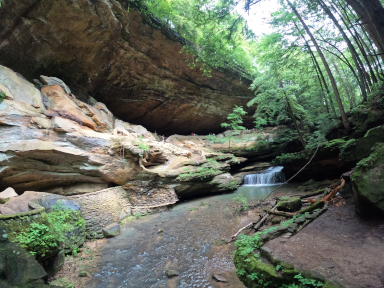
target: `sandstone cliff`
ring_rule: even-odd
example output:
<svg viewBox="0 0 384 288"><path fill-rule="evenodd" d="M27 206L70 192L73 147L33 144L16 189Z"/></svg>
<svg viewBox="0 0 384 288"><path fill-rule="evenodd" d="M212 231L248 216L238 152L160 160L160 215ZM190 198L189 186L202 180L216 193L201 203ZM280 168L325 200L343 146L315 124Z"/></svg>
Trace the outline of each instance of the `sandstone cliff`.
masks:
<svg viewBox="0 0 384 288"><path fill-rule="evenodd" d="M0 63L20 73L30 81L41 74L58 77L64 80L79 98L89 103L88 94L106 104L113 114L125 121L142 125L153 131L169 134L178 133L187 134L192 132L204 134L221 130L220 124L232 110L235 104L244 106L254 94L248 88L251 81L241 77L234 72L221 72L213 69L211 78L203 77L199 66L193 69L189 68L186 61L194 61L191 56L180 52L185 40L164 25L159 29L144 23L142 17L137 10L130 8L128 13L126 1L104 0L93 1L81 0L49 1L29 0L23 1L3 0L0 12ZM251 126L253 110L247 108L246 125Z"/></svg>
<svg viewBox="0 0 384 288"><path fill-rule="evenodd" d="M180 196L193 195L234 189L242 180L235 180L228 172L230 164L234 162L235 155L211 151L206 147L187 145L183 142L176 145L164 142L140 125L133 125L114 118L112 114L105 105L99 102L92 106L78 100L74 94L67 94L69 88L59 79L41 77L48 85L43 86L40 91L27 81L7 67L0 66L0 92L5 98L0 104L0 190L11 186L20 194L27 190L49 192L68 196L98 191L111 186L123 186L134 198L133 202L139 205L142 197L155 205L161 197L156 195L172 191ZM231 188L227 187L232 182Z"/></svg>

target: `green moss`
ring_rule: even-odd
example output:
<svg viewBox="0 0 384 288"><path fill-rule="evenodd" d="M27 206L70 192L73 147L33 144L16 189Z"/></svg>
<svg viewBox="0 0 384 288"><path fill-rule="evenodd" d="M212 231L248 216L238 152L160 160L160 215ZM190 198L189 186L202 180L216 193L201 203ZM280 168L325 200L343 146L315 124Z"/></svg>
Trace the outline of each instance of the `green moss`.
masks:
<svg viewBox="0 0 384 288"><path fill-rule="evenodd" d="M0 220L5 220L9 219L25 217L42 213L45 209L46 208L40 208L38 209L37 209L30 211L20 213L9 215L0 215Z"/></svg>

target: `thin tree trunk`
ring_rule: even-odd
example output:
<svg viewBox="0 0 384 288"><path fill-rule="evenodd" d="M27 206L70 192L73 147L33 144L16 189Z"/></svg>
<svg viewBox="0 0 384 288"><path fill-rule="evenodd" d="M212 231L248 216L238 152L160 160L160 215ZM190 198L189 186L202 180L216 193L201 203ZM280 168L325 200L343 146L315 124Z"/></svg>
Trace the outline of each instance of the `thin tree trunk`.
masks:
<svg viewBox="0 0 384 288"><path fill-rule="evenodd" d="M345 0L353 9L359 17L361 21L365 26L371 38L374 42L383 61L384 61L384 9L382 5L379 0Z"/></svg>
<svg viewBox="0 0 384 288"><path fill-rule="evenodd" d="M328 100L327 99L327 95L330 95L328 86L325 80L316 58L307 41L304 35L301 33L299 28L294 20L292 20L298 32L305 42L305 44L307 48L311 55L312 61L313 61L316 72L321 88L322 92L323 92L326 109L329 115L331 116L329 108ZM336 119L337 119L337 115L334 107L332 104L333 111ZM324 83L324 86L326 89L327 94L325 94L322 83L322 79Z"/></svg>
<svg viewBox="0 0 384 288"><path fill-rule="evenodd" d="M287 0L287 2L302 24L307 33L310 37L315 46L318 53L321 59L330 79L335 96L341 115L342 120L344 127L347 131L350 131L350 126L343 107L339 93L336 82L328 64L323 53L322 52L316 40L306 24L301 16L296 9L289 0Z"/></svg>
<svg viewBox="0 0 384 288"><path fill-rule="evenodd" d="M296 118L291 107L288 97L285 91L284 92L285 100L286 100L288 108L289 111L293 122L294 122L295 127L299 135L300 140L304 148L305 149L306 149L306 145L301 132L297 123ZM277 75L279 80L280 86L283 90L284 87L280 76L278 73L276 69L276 75Z"/></svg>
<svg viewBox="0 0 384 288"><path fill-rule="evenodd" d="M359 57L352 43L335 17L323 0L318 0L318 1L320 5L328 16L330 17L335 25L338 29L340 33L341 33L344 40L347 44L350 51L359 75L360 76L360 80L362 95L365 102L367 100L367 96L364 77L365 77L364 71L362 70L363 66Z"/></svg>
<svg viewBox="0 0 384 288"><path fill-rule="evenodd" d="M351 86L350 82L347 80L346 81L346 83L350 92L351 96L352 102L353 107L356 107L356 104L355 93ZM343 65L341 65L341 68L343 73L344 79L348 79L347 75L344 69Z"/></svg>
<svg viewBox="0 0 384 288"><path fill-rule="evenodd" d="M349 101L350 110L354 109L353 108L352 100L350 94L348 90L348 88L345 82L345 78L344 80L337 66L336 62L333 62L334 67L336 72L340 79L340 82L343 84L345 92L346 92L347 97Z"/></svg>

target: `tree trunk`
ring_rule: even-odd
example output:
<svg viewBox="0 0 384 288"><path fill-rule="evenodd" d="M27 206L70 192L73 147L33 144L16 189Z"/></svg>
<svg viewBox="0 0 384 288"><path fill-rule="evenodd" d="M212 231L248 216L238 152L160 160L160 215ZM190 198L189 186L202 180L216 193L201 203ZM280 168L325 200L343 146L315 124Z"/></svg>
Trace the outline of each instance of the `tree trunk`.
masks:
<svg viewBox="0 0 384 288"><path fill-rule="evenodd" d="M341 65L341 69L343 73L343 77L348 80L345 81L348 88L350 92L351 96L352 103L353 107L356 107L355 93L351 86L350 81L349 83L348 78L343 66L344 65Z"/></svg>
<svg viewBox="0 0 384 288"><path fill-rule="evenodd" d="M358 71L358 73L360 77L360 82L362 94L364 101L368 100L367 99L367 90L365 86L365 79L364 81L365 74L363 70L363 65L352 43L335 17L328 7L322 0L318 0L318 1L320 5L328 16L329 16L342 35L342 36L344 40L347 44L352 56L353 60Z"/></svg>
<svg viewBox="0 0 384 288"><path fill-rule="evenodd" d="M301 33L299 28L294 20L292 20L296 28L303 39L307 48L311 55L311 56L318 78L324 97L323 101L325 102L326 109L329 115L331 116L328 103L327 96L328 95L330 95L328 86L325 80L322 72L316 58L307 41L304 35L302 34ZM335 119L337 119L337 115L334 106L332 105L333 110L335 117ZM325 94L325 92L323 88L322 81L323 81L327 94Z"/></svg>
<svg viewBox="0 0 384 288"><path fill-rule="evenodd" d="M384 8L379 0L346 0L347 3L352 7L359 17L361 21L365 26L368 33L378 49L378 53L384 62Z"/></svg>
<svg viewBox="0 0 384 288"><path fill-rule="evenodd" d="M318 53L321 59L330 79L335 96L341 115L342 120L344 127L347 131L350 131L350 126L343 107L339 93L336 82L328 64L323 53L322 52L316 40L301 16L296 9L289 0L287 0L288 3L291 8L302 24L307 33L310 37L315 46Z"/></svg>
<svg viewBox="0 0 384 288"><path fill-rule="evenodd" d="M333 65L338 76L339 76L340 80L341 83L343 84L345 92L346 92L347 97L349 101L350 110L354 109L353 108L352 100L347 86L345 82L346 79L343 79L343 78L339 70L335 61L333 61Z"/></svg>

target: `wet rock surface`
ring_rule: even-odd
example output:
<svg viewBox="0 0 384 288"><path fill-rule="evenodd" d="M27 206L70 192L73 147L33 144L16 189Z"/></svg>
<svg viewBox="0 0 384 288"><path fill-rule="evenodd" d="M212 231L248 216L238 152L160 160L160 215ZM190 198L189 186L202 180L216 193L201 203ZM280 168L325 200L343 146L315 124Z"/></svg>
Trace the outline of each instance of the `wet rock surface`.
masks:
<svg viewBox="0 0 384 288"><path fill-rule="evenodd" d="M170 211L141 217L121 226L121 234L108 240L102 248L96 268L92 271L93 277L83 287L115 287L122 284L126 287L180 287L219 288L223 287L238 288L244 287L236 275L232 257L235 248L232 243L226 244L231 235L257 217L251 210L240 217L235 217L230 211L235 203L233 198L238 195L227 194L193 200L177 205ZM241 193L250 200L264 197L272 190L274 186L248 187ZM168 269L176 269L179 277L168 278L164 272ZM228 283L218 282L212 278L212 274L217 274L227 279ZM292 190L292 185L282 190L285 194ZM163 233L158 233L159 229L163 229ZM127 263L126 259L131 259Z"/></svg>
<svg viewBox="0 0 384 288"><path fill-rule="evenodd" d="M103 228L103 233L104 237L109 238L115 237L116 236L120 234L120 225L116 223L112 223Z"/></svg>

